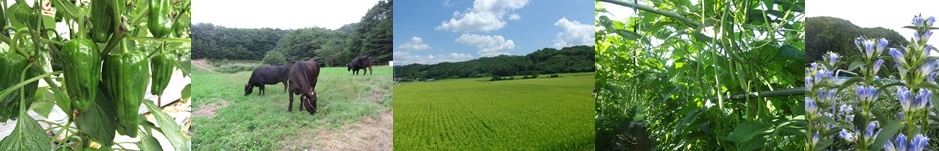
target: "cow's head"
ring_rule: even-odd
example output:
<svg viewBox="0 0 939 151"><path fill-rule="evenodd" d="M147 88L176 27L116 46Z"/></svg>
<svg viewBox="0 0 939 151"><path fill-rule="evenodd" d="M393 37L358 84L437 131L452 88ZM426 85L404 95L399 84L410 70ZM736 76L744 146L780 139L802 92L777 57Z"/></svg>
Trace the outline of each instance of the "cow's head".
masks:
<svg viewBox="0 0 939 151"><path fill-rule="evenodd" d="M315 91L311 91L310 93L306 93L302 94L306 97L301 97L302 104L305 109L312 115L317 112L316 111L317 95Z"/></svg>
<svg viewBox="0 0 939 151"><path fill-rule="evenodd" d="M253 86L249 84L246 84L245 87L245 96L246 96L252 93L253 89Z"/></svg>
<svg viewBox="0 0 939 151"><path fill-rule="evenodd" d="M350 64L346 64L347 68L347 71L351 71L352 70L352 66Z"/></svg>

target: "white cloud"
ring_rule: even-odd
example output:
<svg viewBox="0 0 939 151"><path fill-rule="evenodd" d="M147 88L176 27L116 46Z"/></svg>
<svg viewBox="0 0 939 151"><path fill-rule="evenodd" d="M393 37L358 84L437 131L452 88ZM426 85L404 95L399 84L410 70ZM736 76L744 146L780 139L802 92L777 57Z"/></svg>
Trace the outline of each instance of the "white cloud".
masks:
<svg viewBox="0 0 939 151"><path fill-rule="evenodd" d="M454 53L434 55L413 55L406 51L396 51L392 53L397 65L407 65L416 63L421 64L434 64L442 62L457 62L469 60L476 58L470 54Z"/></svg>
<svg viewBox="0 0 939 151"><path fill-rule="evenodd" d="M452 2L449 0L445 0L443 3L444 6L446 7L450 7L454 5L453 2Z"/></svg>
<svg viewBox="0 0 939 151"><path fill-rule="evenodd" d="M505 16L507 11L513 11L521 8L528 4L528 0L474 0L474 5L465 12L461 13L454 13L455 17L451 18L450 20L444 21L438 26L434 28L437 30L443 30L455 32L464 32L481 31L485 32L497 30L503 28L506 23L503 19ZM512 20L513 16L508 19ZM520 15L516 18L520 19Z"/></svg>
<svg viewBox="0 0 939 151"><path fill-rule="evenodd" d="M514 49L515 45L513 41L506 39L500 35L480 35L464 33L454 41L468 45L476 46L478 54L483 57L493 56L505 54L509 54L508 50L509 51Z"/></svg>
<svg viewBox="0 0 939 151"><path fill-rule="evenodd" d="M518 14L514 13L509 15L509 20L517 20L521 19L521 16Z"/></svg>
<svg viewBox="0 0 939 151"><path fill-rule="evenodd" d="M594 32L595 28L593 25L583 24L577 21L567 20L565 16L557 21L554 25L560 27L564 29L563 31L558 33L554 41L554 48L560 48L569 46L580 45L594 45L594 39L595 37Z"/></svg>
<svg viewBox="0 0 939 151"><path fill-rule="evenodd" d="M429 45L425 44L422 42L422 38L415 36L410 40L410 41L402 45L398 46L399 49L408 50L425 50L431 48Z"/></svg>

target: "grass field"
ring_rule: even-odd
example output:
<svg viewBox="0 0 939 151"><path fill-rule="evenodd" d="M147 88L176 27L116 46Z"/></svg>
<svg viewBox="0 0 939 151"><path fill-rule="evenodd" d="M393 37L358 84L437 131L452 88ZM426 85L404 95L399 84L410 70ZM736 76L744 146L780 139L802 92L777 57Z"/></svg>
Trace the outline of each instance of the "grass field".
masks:
<svg viewBox="0 0 939 151"><path fill-rule="evenodd" d="M592 96L594 73L561 74L561 78L544 78L488 82L488 78L441 80L430 82L412 82L396 85L394 89L395 110L394 143L395 150L562 150L594 150L594 100Z"/></svg>
<svg viewBox="0 0 939 151"><path fill-rule="evenodd" d="M305 111L296 111L299 107L299 96L295 96L294 111L287 113L288 94L284 92L283 84L267 85L264 96L257 96L258 91L256 87L254 93L244 97L244 86L250 76L250 71L229 74L206 71L204 66L192 73L192 92L194 111L192 144L194 150L301 150L315 148L333 150L363 149L362 146L370 146L366 150L391 150L391 107L392 69L388 67L373 67L377 74L365 76L354 76L344 68L322 68L316 88L318 96L318 111L314 116ZM386 120L388 124L381 124Z"/></svg>

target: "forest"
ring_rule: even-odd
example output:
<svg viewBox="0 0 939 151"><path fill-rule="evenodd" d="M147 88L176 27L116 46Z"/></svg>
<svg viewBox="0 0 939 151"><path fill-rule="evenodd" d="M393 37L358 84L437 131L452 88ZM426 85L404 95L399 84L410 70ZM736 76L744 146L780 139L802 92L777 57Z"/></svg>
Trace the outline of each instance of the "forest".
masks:
<svg viewBox="0 0 939 151"><path fill-rule="evenodd" d="M806 33L805 38L806 56L805 63L807 64L822 61L822 57L829 52L833 52L841 55L847 57L857 56L861 54L857 49L854 40L860 36L872 38L884 38L890 42L888 47L895 48L908 45L910 44L909 40L901 35L896 31L880 27L860 27L847 20L835 17L821 16L817 17L810 17L806 18L805 29ZM886 68L884 73L880 73L883 75L890 73L897 72L896 68ZM896 66L891 62L886 62L886 66ZM847 68L849 64L845 64L838 66L841 68Z"/></svg>
<svg viewBox="0 0 939 151"><path fill-rule="evenodd" d="M195 39L192 44L192 59L218 59L263 61L264 64L283 64L298 60L307 60L312 58L326 66L342 66L356 56L365 55L373 56L374 64L385 64L392 59L392 27L393 23L392 0L380 1L363 16L360 22L347 24L337 29L329 29L321 27L312 27L297 29L249 28L230 28L209 23L195 23L192 27L192 37Z"/></svg>
<svg viewBox="0 0 939 151"><path fill-rule="evenodd" d="M472 60L460 62L445 62L431 65L415 64L394 67L395 74L395 78L414 79L414 78L433 79L469 78L478 77L528 75L581 72L594 72L594 46L581 45L577 46L565 47L560 49L550 48L544 48L523 56L519 55L503 55L491 57L484 57Z"/></svg>

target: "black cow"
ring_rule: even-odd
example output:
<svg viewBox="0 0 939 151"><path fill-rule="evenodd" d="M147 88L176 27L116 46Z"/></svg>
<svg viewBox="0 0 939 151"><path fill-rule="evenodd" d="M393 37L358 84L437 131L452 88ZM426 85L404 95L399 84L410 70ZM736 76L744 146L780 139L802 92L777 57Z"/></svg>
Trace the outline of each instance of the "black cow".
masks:
<svg viewBox="0 0 939 151"><path fill-rule="evenodd" d="M357 75L359 69L363 69L363 72L367 72L371 74L373 74L371 62L372 58L369 56L361 56L354 58L347 66L348 71L353 71L353 75ZM365 73L362 74L365 75Z"/></svg>
<svg viewBox="0 0 939 151"><path fill-rule="evenodd" d="M290 103L288 106L288 112L291 112L293 103L293 94L299 94L302 107L297 110L301 110L305 107L312 116L316 111L316 103L317 99L315 89L320 68L316 61L311 60L309 61L299 61L290 66L287 76L290 93L289 95Z"/></svg>
<svg viewBox="0 0 939 151"><path fill-rule="evenodd" d="M286 77L290 64L285 65L277 66L264 66L256 68L253 72L248 82L245 86L245 97L253 92L253 87L259 87L259 95L263 95L265 89L265 85L271 85L279 83L283 83L285 91L286 92L287 83Z"/></svg>

